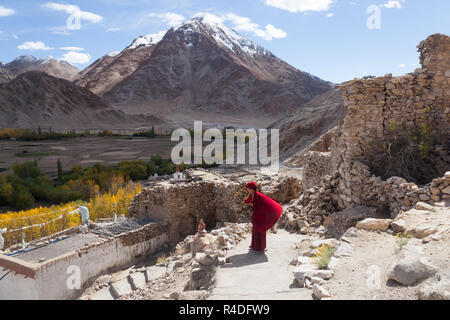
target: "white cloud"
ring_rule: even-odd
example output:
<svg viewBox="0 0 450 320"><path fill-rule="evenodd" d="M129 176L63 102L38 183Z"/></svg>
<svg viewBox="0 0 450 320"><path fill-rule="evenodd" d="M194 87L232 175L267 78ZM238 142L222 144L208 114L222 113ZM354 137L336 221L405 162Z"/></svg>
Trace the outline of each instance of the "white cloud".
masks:
<svg viewBox="0 0 450 320"><path fill-rule="evenodd" d="M385 4L382 4L381 7L390 8L401 8L401 3L398 1L389 1Z"/></svg>
<svg viewBox="0 0 450 320"><path fill-rule="evenodd" d="M327 16L325 17L330 18L334 16L334 13L329 13L325 15Z"/></svg>
<svg viewBox="0 0 450 320"><path fill-rule="evenodd" d="M325 11L329 10L331 5L335 0L265 0L266 5L274 7L291 12L297 12L318 11Z"/></svg>
<svg viewBox="0 0 450 320"><path fill-rule="evenodd" d="M71 51L66 53L60 59L68 62L72 64L87 64L91 60L91 56L88 54Z"/></svg>
<svg viewBox="0 0 450 320"><path fill-rule="evenodd" d="M224 23L228 21L232 26L234 30L245 32L252 33L256 36L260 37L266 40L271 40L275 38L287 38L287 33L283 30L275 27L271 24L266 25L263 29L260 25L255 23L249 18L236 15L232 13L229 13L223 16L219 16L209 13L203 13L201 12L194 15L194 17L202 17L208 21L215 23Z"/></svg>
<svg viewBox="0 0 450 320"><path fill-rule="evenodd" d="M17 40L18 38L19 37L15 34L13 34L12 37Z"/></svg>
<svg viewBox="0 0 450 320"><path fill-rule="evenodd" d="M84 51L84 48L76 47L63 47L59 49L62 49L60 50L71 51Z"/></svg>
<svg viewBox="0 0 450 320"><path fill-rule="evenodd" d="M70 15L67 21L67 28L73 30L78 30L82 27L79 21L84 20L94 23L98 23L103 21L103 17L92 12L82 11L79 7L75 5L55 3L53 2L47 2L42 6L52 10L65 12Z"/></svg>
<svg viewBox="0 0 450 320"><path fill-rule="evenodd" d="M381 7L387 8L389 9L394 8L401 9L402 7L402 3L406 2L404 1L406 0L400 0L398 1L394 0L390 0L386 3L381 5Z"/></svg>
<svg viewBox="0 0 450 320"><path fill-rule="evenodd" d="M270 24L268 24L267 26L266 24L265 30L257 30L256 29L255 34L258 35L266 40L271 40L274 38L285 38L287 37L287 33L281 29L277 28Z"/></svg>
<svg viewBox="0 0 450 320"><path fill-rule="evenodd" d="M32 41L30 42L25 42L17 47L19 48L17 49L26 50L42 50L46 51L54 49L53 48L46 46L43 42L39 41L34 42Z"/></svg>
<svg viewBox="0 0 450 320"><path fill-rule="evenodd" d="M109 29L108 27L107 32L116 32L120 30L120 28L112 27L110 28Z"/></svg>
<svg viewBox="0 0 450 320"><path fill-rule="evenodd" d="M163 13L159 14L153 13L148 14L149 17L153 17L158 18L162 20L170 27L176 26L177 25L183 22L183 21L187 19L183 16L182 15L170 12L166 12L168 13Z"/></svg>
<svg viewBox="0 0 450 320"><path fill-rule="evenodd" d="M398 68L404 68L407 66L404 64L400 64L399 63Z"/></svg>
<svg viewBox="0 0 450 320"><path fill-rule="evenodd" d="M12 15L15 13L15 10L7 8L4 8L6 7L0 5L0 17L4 17Z"/></svg>

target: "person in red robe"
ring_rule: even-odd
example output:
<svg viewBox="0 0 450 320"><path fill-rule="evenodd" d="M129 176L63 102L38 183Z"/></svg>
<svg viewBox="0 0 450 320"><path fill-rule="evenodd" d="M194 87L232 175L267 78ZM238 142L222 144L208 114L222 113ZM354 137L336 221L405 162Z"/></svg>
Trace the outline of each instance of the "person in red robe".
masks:
<svg viewBox="0 0 450 320"><path fill-rule="evenodd" d="M283 210L282 206L276 201L268 196L257 191L257 184L254 182L248 182L246 186L249 196L245 202L253 206L252 227L252 240L250 248L251 249L256 252L264 252L266 249L266 232L273 227L280 217Z"/></svg>

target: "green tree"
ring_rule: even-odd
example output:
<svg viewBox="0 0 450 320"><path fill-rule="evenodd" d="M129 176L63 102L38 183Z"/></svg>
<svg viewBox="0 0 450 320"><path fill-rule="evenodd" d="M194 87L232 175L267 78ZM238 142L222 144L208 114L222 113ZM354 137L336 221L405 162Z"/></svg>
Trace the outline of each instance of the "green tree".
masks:
<svg viewBox="0 0 450 320"><path fill-rule="evenodd" d="M58 180L58 184L61 185L63 181L63 174L62 165L60 159L58 159L57 162L57 170Z"/></svg>
<svg viewBox="0 0 450 320"><path fill-rule="evenodd" d="M154 138L156 136L155 133L154 127L152 127L151 132L151 137Z"/></svg>
<svg viewBox="0 0 450 320"><path fill-rule="evenodd" d="M43 175L43 174L39 168L36 160L32 162L26 162L22 164L16 163L13 166L13 171L16 176L22 179L26 179L29 178L33 179Z"/></svg>
<svg viewBox="0 0 450 320"><path fill-rule="evenodd" d="M28 209L33 207L35 203L35 200L33 196L25 186L21 185L16 185L18 186L14 186L13 194L12 195L10 205L14 207L15 209L19 210L23 210Z"/></svg>

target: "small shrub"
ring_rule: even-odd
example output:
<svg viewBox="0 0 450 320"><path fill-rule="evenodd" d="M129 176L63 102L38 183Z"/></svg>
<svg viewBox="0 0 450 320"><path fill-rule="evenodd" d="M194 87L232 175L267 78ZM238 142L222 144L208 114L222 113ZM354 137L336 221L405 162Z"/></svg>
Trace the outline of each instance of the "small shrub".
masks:
<svg viewBox="0 0 450 320"><path fill-rule="evenodd" d="M397 233L395 237L395 240L400 249L401 249L406 245L407 245L409 241L413 236L410 234L408 234L405 232L401 233Z"/></svg>
<svg viewBox="0 0 450 320"><path fill-rule="evenodd" d="M317 251L313 258L314 258L314 263L317 264L320 269L325 269L327 268L331 258L333 255L336 249L334 246L324 244L317 248Z"/></svg>
<svg viewBox="0 0 450 320"><path fill-rule="evenodd" d="M157 264L167 264L167 259L165 255L158 257L157 262Z"/></svg>

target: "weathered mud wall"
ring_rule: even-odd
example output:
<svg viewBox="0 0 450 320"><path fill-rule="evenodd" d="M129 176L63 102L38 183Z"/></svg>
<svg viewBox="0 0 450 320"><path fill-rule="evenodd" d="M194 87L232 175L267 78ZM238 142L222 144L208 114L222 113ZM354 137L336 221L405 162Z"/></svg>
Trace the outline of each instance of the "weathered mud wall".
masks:
<svg viewBox="0 0 450 320"><path fill-rule="evenodd" d="M242 204L248 195L243 181L232 181L212 172L204 170L193 170L188 174L202 180L188 183L174 184L167 182L159 182L145 189L135 197L130 207L130 215L141 218L149 218L159 221L167 222L169 226L169 236L171 245L175 245L187 236L196 232L199 221L203 219L208 229L213 228L218 224L229 222L245 223L251 221L251 206ZM283 203L298 198L300 189L300 180L292 177L283 177L271 178L267 176L255 180L262 187L260 191Z"/></svg>

